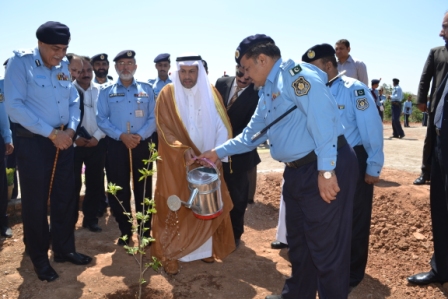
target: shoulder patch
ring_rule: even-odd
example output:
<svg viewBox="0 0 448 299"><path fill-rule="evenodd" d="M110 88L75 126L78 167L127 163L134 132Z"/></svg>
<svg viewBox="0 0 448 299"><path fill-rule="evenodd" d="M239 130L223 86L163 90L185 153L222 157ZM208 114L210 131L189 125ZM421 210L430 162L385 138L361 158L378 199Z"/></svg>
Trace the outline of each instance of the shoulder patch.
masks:
<svg viewBox="0 0 448 299"><path fill-rule="evenodd" d="M292 86L294 89L296 95L300 97L305 95L308 94L309 91L311 86L309 82L302 76L299 77L299 78L295 80L292 84Z"/></svg>
<svg viewBox="0 0 448 299"><path fill-rule="evenodd" d="M15 50L13 51L16 56L21 57L27 55L32 55L34 51L33 49L22 49L20 50Z"/></svg>
<svg viewBox="0 0 448 299"><path fill-rule="evenodd" d="M296 65L296 66L289 70L289 74L290 72L291 76L295 76L297 74L301 72L302 68L301 69L300 65Z"/></svg>
<svg viewBox="0 0 448 299"><path fill-rule="evenodd" d="M359 90L355 90L355 96L365 96L365 92L364 89L357 89Z"/></svg>
<svg viewBox="0 0 448 299"><path fill-rule="evenodd" d="M356 107L358 110L362 110L362 111L366 110L369 106L369 104L366 98L360 98L356 100Z"/></svg>

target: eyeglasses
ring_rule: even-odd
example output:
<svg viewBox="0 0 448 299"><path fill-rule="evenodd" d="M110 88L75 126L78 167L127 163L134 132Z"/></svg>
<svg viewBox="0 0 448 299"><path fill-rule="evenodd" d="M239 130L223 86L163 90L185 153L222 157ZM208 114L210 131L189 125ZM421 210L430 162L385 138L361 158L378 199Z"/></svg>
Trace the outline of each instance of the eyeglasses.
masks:
<svg viewBox="0 0 448 299"><path fill-rule="evenodd" d="M135 65L135 62L130 61L126 62L124 61L120 61L116 63L120 66L131 66Z"/></svg>
<svg viewBox="0 0 448 299"><path fill-rule="evenodd" d="M244 76L244 74L242 71L241 73L239 69L236 69L236 75L239 79L240 78Z"/></svg>

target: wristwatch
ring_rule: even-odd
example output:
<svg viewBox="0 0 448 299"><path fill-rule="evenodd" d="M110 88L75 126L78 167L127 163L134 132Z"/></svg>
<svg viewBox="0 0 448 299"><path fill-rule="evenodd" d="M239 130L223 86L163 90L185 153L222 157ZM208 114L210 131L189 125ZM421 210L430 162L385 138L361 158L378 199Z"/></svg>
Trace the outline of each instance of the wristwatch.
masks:
<svg viewBox="0 0 448 299"><path fill-rule="evenodd" d="M319 175L325 178L325 179L329 179L335 175L335 174L334 170L330 171L319 171Z"/></svg>

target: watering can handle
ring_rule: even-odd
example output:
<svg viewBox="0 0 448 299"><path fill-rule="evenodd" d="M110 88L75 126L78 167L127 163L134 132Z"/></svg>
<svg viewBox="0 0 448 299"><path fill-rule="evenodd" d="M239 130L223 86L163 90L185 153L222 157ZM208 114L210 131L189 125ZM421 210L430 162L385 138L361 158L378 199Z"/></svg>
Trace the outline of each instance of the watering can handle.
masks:
<svg viewBox="0 0 448 299"><path fill-rule="evenodd" d="M208 159L206 158L196 158L197 160L201 160L206 162L213 167L218 175L219 177L220 173L218 169L215 164ZM186 169L187 175L189 171L189 166L187 166Z"/></svg>

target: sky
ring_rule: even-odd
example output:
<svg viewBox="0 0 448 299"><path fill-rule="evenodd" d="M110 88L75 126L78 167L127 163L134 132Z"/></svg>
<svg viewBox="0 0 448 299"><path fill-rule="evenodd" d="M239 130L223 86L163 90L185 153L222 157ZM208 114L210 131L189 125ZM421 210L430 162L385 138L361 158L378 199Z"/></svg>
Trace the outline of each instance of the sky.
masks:
<svg viewBox="0 0 448 299"><path fill-rule="evenodd" d="M12 56L13 49L29 49L37 46L36 29L47 21L57 21L65 24L70 28L71 36L69 51L81 55L92 56L99 53L107 53L110 59L123 50L135 50L138 68L135 77L139 80L146 81L157 76L153 60L159 53L171 53L172 66L176 57L186 52L198 53L208 62L210 83L215 83L225 72L234 76L235 65L234 54L239 43L247 36L262 33L272 37L281 51L283 60L290 58L298 62L307 49L317 44L326 43L334 45L336 41L343 38L351 42L351 56L366 63L369 79L382 79L381 83L392 84L392 78L398 78L403 91L416 94L421 73L430 49L445 44L439 34L444 13L448 10L448 2L444 0L380 0L374 1L352 0L278 1L254 0L238 1L193 0L187 1L175 0L153 1L84 0L72 1L0 0L0 9L2 16L0 35L0 62ZM112 62L109 74L117 78Z"/></svg>

